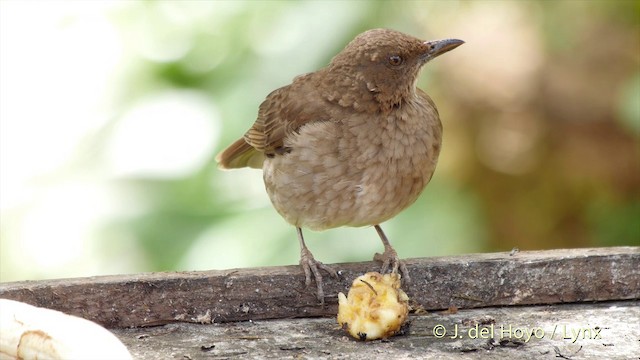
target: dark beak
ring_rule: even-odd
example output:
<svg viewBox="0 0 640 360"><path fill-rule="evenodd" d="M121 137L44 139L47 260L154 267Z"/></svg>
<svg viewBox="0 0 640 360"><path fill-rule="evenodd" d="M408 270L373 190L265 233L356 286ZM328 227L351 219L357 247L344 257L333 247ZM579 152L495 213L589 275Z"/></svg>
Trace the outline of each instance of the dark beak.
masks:
<svg viewBox="0 0 640 360"><path fill-rule="evenodd" d="M456 48L464 43L464 41L456 39L447 39L441 40L428 41L424 43L428 48L427 52L424 54L424 58L425 62L431 60L436 57L447 52Z"/></svg>

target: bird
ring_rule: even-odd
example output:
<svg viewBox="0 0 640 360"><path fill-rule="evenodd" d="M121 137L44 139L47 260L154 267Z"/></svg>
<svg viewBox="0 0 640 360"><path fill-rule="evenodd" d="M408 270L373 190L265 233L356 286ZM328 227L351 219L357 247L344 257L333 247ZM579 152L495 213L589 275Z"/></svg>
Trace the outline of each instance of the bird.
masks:
<svg viewBox="0 0 640 360"><path fill-rule="evenodd" d="M323 68L294 78L292 82L271 92L259 107L256 121L244 135L217 155L219 169L252 168L262 169L265 188L274 208L285 220L296 228L300 249L300 265L304 273L306 286L310 287L312 274L316 285L316 297L324 305L323 270L336 279L339 275L333 268L315 259L305 243L302 229L323 230L344 226L355 227L374 226L383 244L385 252L375 254L374 259L382 263L381 272L400 273L404 282L409 284L410 276L405 264L391 245L380 225L414 203L433 176L442 145L442 126L436 106L430 97L416 85L422 67L432 59L461 45L464 41L456 39L425 41L395 30L380 28L366 31L358 35Z"/></svg>

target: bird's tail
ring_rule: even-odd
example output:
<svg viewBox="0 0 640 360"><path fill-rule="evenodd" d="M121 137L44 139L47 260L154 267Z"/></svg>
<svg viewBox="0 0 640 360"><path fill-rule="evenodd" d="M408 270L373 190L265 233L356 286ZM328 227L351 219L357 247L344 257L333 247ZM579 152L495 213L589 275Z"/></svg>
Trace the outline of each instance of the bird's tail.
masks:
<svg viewBox="0 0 640 360"><path fill-rule="evenodd" d="M218 163L218 167L221 169L230 169L246 167L261 169L265 158L264 154L250 145L242 137L217 155L215 159Z"/></svg>

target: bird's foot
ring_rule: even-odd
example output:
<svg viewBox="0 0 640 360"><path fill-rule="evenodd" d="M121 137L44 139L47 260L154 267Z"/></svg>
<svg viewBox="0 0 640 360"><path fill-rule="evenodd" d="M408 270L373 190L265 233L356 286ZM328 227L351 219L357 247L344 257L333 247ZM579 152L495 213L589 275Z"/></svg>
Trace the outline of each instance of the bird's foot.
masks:
<svg viewBox="0 0 640 360"><path fill-rule="evenodd" d="M335 270L319 261L316 260L308 249L304 248L301 252L300 266L301 266L305 274L305 283L308 287L311 283L311 275L313 274L317 287L317 297L321 304L324 304L323 278L319 270L323 270L336 279L339 278L338 274Z"/></svg>
<svg viewBox="0 0 640 360"><path fill-rule="evenodd" d="M377 253L374 256L374 261L382 262L381 272L382 274L386 273L390 268L392 273L398 273L398 269L401 276L402 283L407 284L411 282L408 270L404 261L400 260L397 253L391 246L387 247L385 245L385 250L383 254Z"/></svg>

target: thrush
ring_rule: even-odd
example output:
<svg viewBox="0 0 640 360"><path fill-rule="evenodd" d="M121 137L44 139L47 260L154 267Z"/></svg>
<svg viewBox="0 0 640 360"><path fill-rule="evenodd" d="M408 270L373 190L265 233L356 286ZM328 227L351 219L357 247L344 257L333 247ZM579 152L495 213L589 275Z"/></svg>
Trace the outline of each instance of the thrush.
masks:
<svg viewBox="0 0 640 360"><path fill-rule="evenodd" d="M416 86L421 67L432 59L463 44L461 40L454 39L423 41L409 35L389 29L373 29L360 34L332 59L328 66L317 71L295 77L292 83L271 92L260 106L255 123L244 135L215 157L222 169L249 167L262 169L265 188L274 207L285 220L296 227L301 251L300 263L305 275L305 282L308 287L314 275L319 302L325 302L320 269L337 278L337 271L315 259L305 244L302 229L322 230L344 226L360 227L373 225L384 245L384 252L373 257L382 263L382 272L400 272L405 282L411 281L407 268L389 242L380 225L412 204L432 178L441 148L442 126L435 104L427 94Z"/></svg>

